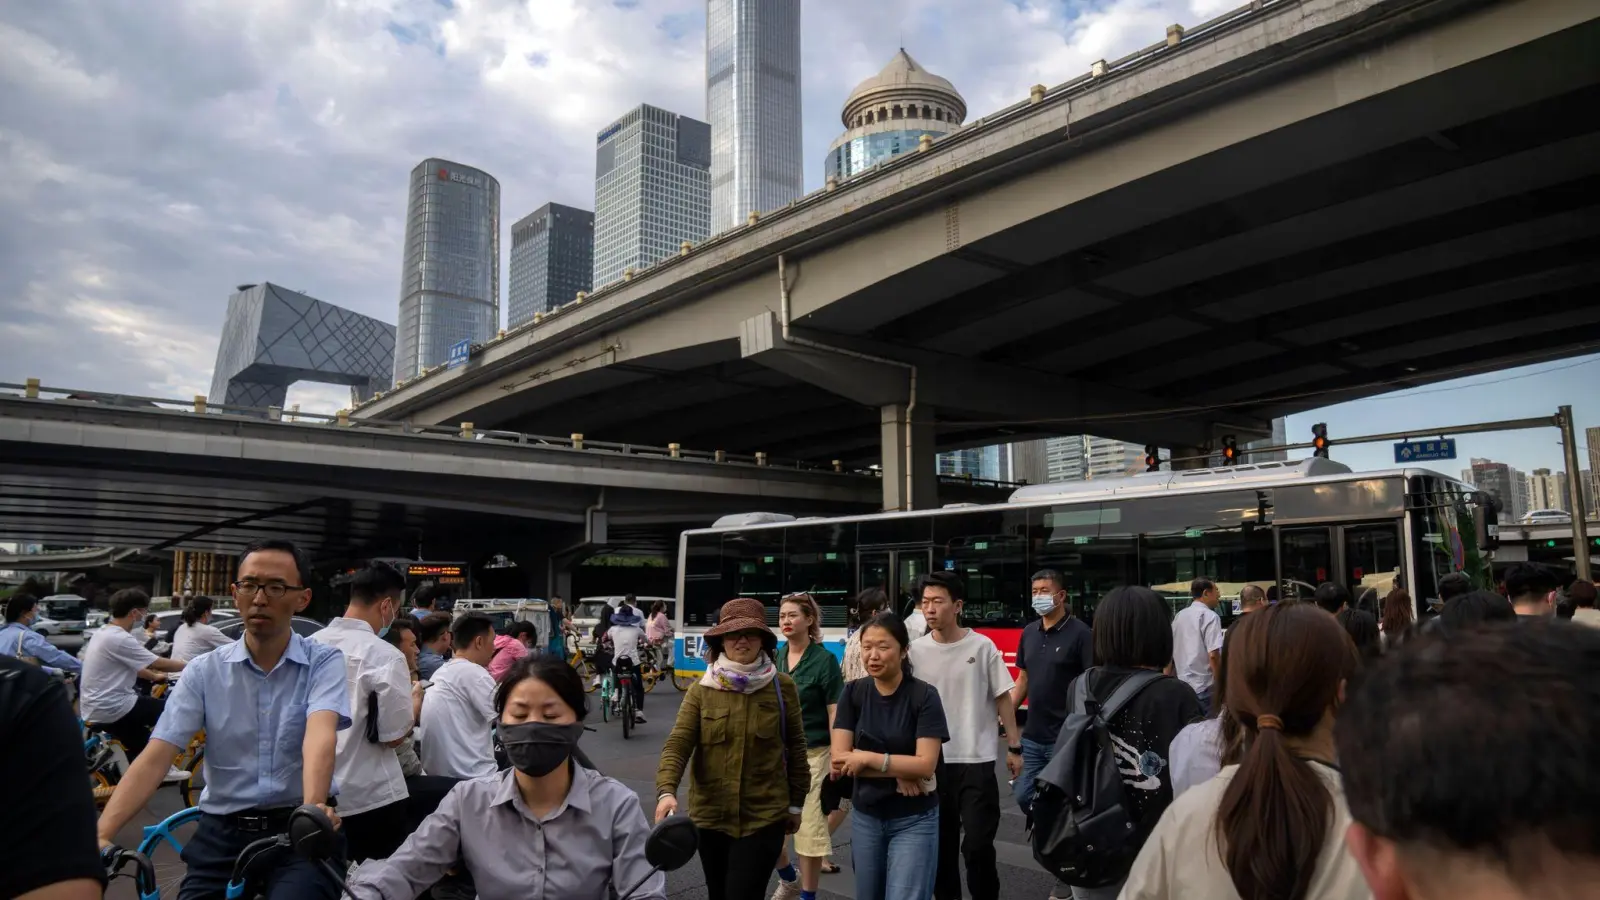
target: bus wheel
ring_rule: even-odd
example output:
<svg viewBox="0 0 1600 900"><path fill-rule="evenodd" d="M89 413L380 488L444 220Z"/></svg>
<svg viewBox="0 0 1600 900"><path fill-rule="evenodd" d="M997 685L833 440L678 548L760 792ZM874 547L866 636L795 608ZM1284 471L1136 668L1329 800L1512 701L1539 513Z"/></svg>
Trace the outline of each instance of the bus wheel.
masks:
<svg viewBox="0 0 1600 900"><path fill-rule="evenodd" d="M699 673L687 672L683 672L673 669L673 679L674 687L681 692L686 692L700 677Z"/></svg>

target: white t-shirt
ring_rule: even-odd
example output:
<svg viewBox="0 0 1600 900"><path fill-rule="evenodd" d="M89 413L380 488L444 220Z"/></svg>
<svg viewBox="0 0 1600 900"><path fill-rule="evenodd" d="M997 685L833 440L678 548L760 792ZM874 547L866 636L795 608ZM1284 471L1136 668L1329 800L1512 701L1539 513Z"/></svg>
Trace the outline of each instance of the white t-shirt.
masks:
<svg viewBox="0 0 1600 900"><path fill-rule="evenodd" d="M1240 896L1220 856L1214 826L1222 795L1239 767L1229 765L1214 778L1178 796L1165 811L1137 857L1118 900L1235 900ZM1333 801L1333 820L1324 835L1324 846L1319 854L1305 900L1370 900L1373 896L1355 860L1347 852L1344 838L1351 820L1338 773L1330 767L1309 763L1329 788Z"/></svg>
<svg viewBox="0 0 1600 900"><path fill-rule="evenodd" d="M340 786L339 809L346 815L360 814L408 799L409 795L397 753L382 743L404 737L413 727L409 668L402 651L376 636L368 622L339 616L309 639L339 649L345 658L352 726L337 733L335 782ZM367 741L369 695L377 694L378 744Z"/></svg>
<svg viewBox="0 0 1600 900"><path fill-rule="evenodd" d="M82 652L83 669L80 678L79 715L87 722L104 725L117 722L129 713L136 704L135 682L139 671L148 667L159 658L144 647L141 628L138 639L120 626L108 624L97 631Z"/></svg>
<svg viewBox="0 0 1600 900"><path fill-rule="evenodd" d="M487 668L460 657L448 661L435 672L424 697L421 719L421 757L426 774L466 779L496 774L498 770L493 752L491 726L496 717L493 707L493 697L496 685Z"/></svg>
<svg viewBox="0 0 1600 900"><path fill-rule="evenodd" d="M928 633L928 628L924 614L919 609L914 609L903 621L907 629L909 638L914 642Z"/></svg>
<svg viewBox="0 0 1600 900"><path fill-rule="evenodd" d="M998 696L1011 690L1014 684L1001 653L990 639L970 629L962 639L950 644L939 643L931 633L912 641L909 650L915 677L936 687L951 736L943 748L945 761L952 763L992 763L997 759L999 734L995 701Z"/></svg>
<svg viewBox="0 0 1600 900"><path fill-rule="evenodd" d="M1209 692L1213 685L1213 676L1209 661L1209 653L1221 650L1223 638L1219 615L1200 600L1195 600L1189 607L1179 612L1172 621L1175 674L1198 693Z"/></svg>
<svg viewBox="0 0 1600 900"><path fill-rule="evenodd" d="M1171 772L1173 797L1180 796L1187 790L1209 780L1217 775L1221 767L1222 739L1220 719L1212 718L1186 725L1172 740L1168 755Z"/></svg>
<svg viewBox="0 0 1600 900"><path fill-rule="evenodd" d="M637 665L642 659L640 645L645 639L645 632L635 626L613 625L608 633L612 642L615 661L628 661Z"/></svg>
<svg viewBox="0 0 1600 900"><path fill-rule="evenodd" d="M197 623L192 626L183 622L176 630L173 640L172 659L187 662L202 654L229 644L233 641L215 627L205 623Z"/></svg>

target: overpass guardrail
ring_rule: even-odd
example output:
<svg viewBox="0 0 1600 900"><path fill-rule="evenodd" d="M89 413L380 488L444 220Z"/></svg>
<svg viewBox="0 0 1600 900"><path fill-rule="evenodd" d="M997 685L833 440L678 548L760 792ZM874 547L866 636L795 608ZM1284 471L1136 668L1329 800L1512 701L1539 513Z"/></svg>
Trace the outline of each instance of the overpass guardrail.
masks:
<svg viewBox="0 0 1600 900"><path fill-rule="evenodd" d="M850 467L837 460L826 466L812 461L775 459L763 452L745 454L684 448L677 444L662 446L591 440L578 433L562 437L474 427L469 421L456 427L352 418L347 409L331 414L270 407L265 408L212 403L199 394L188 400L50 387L30 378L23 384L0 382L0 396L54 405L80 406L88 408L110 406L122 411L176 413L277 423L293 427L339 428L436 440L473 441L599 455L641 457L723 465L749 466L857 477L882 477L878 467ZM962 476L940 476L941 482L1000 487L1018 486L1008 482Z"/></svg>

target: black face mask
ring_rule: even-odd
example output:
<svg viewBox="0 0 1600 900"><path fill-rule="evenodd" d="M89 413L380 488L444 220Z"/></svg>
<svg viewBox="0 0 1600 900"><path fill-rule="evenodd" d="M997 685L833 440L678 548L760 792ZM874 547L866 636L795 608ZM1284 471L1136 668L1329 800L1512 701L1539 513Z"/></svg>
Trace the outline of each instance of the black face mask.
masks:
<svg viewBox="0 0 1600 900"><path fill-rule="evenodd" d="M585 728L581 721L563 725L538 722L515 724L500 723L498 731L501 742L513 767L529 776L540 777L549 774L569 759Z"/></svg>

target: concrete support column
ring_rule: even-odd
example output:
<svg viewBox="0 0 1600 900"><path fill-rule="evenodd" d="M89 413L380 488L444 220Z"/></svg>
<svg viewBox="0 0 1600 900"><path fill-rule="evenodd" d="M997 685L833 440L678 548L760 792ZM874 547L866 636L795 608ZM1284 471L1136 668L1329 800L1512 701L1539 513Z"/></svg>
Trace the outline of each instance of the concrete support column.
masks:
<svg viewBox="0 0 1600 900"><path fill-rule="evenodd" d="M1206 448L1198 446L1181 446L1171 446L1170 451L1171 458L1178 461L1171 464L1172 470L1190 470L1207 468L1207 460L1198 458L1192 459L1182 459L1186 457L1198 457L1208 452Z"/></svg>
<svg viewBox="0 0 1600 900"><path fill-rule="evenodd" d="M921 404L914 410L912 419L908 420L906 404L889 404L881 407L881 449L883 508L889 510L931 509L938 506L938 492L933 410ZM906 462L908 438L911 446L911 472L909 491L907 483Z"/></svg>

